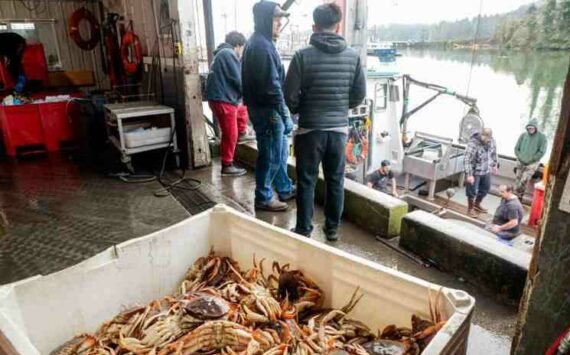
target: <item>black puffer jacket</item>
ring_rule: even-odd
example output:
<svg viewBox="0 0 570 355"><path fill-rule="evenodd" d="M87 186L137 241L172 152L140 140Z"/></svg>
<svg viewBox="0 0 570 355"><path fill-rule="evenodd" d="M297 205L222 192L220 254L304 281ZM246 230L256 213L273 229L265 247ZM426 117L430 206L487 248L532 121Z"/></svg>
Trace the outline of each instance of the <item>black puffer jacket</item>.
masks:
<svg viewBox="0 0 570 355"><path fill-rule="evenodd" d="M348 110L359 105L366 96L366 82L358 53L346 45L344 38L334 33L322 32L312 34L309 47L297 51L289 67L285 83L285 99L291 113L299 113L299 127L310 129L322 129L348 126Z"/></svg>

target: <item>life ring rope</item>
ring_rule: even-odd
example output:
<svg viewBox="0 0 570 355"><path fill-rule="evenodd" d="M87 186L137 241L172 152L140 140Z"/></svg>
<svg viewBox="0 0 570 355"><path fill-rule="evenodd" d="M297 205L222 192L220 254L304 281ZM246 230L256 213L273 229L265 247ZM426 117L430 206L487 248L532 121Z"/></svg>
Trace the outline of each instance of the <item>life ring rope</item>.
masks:
<svg viewBox="0 0 570 355"><path fill-rule="evenodd" d="M142 54L141 43L138 36L131 31L127 31L122 37L121 42L121 59L123 67L128 74L135 74L138 72L143 59ZM132 48L132 57L129 53L129 48Z"/></svg>
<svg viewBox="0 0 570 355"><path fill-rule="evenodd" d="M100 38L100 26L93 13L84 7L83 7L73 12L69 21L69 34L78 47L84 50L93 50L99 42ZM90 35L88 39L83 38L79 29L79 26L82 21L87 21L89 24L89 31Z"/></svg>

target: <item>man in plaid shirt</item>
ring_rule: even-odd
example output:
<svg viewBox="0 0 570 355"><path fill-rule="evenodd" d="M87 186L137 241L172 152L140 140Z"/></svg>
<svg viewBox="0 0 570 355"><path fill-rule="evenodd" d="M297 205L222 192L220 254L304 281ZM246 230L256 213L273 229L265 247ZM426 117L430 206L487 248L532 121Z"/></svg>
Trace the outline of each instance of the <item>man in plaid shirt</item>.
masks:
<svg viewBox="0 0 570 355"><path fill-rule="evenodd" d="M464 167L466 178L466 193L468 200L468 215L472 217L477 217L478 213L486 213L488 210L481 206L481 202L488 193L491 186L491 173L498 174L498 160L495 141L492 136L492 129L486 128L481 132L474 133L468 143L465 154Z"/></svg>

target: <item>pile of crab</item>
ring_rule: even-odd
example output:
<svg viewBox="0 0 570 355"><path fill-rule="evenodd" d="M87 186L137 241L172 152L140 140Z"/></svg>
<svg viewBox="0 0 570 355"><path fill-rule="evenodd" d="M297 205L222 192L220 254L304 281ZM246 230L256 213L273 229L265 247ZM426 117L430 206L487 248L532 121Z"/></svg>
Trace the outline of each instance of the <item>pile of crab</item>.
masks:
<svg viewBox="0 0 570 355"><path fill-rule="evenodd" d="M322 307L324 295L319 286L299 270L291 270L288 265L281 266L274 261L270 275L266 276L263 269L263 260L257 263L254 257L253 268L243 272L235 260L212 253L206 257L198 259L188 271L177 293L152 302L146 306L138 306L124 311L99 327L95 334L80 334L51 353L59 355L70 354L95 355L145 354L156 355L185 354L245 354L249 355L306 354L419 354L445 323L439 314L432 312L432 322L412 315L412 328L399 328L391 324L376 334L362 322L347 317L362 297L357 289L347 304L339 309L327 309Z"/></svg>

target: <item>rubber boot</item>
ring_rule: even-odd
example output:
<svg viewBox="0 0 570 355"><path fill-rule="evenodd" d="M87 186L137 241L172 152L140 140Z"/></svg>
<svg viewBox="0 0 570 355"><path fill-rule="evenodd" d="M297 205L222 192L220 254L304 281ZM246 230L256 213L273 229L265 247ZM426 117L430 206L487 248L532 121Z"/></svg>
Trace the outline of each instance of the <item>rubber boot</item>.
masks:
<svg viewBox="0 0 570 355"><path fill-rule="evenodd" d="M474 200L472 199L468 199L468 204L467 215L470 217L477 218L478 214L475 212L474 207Z"/></svg>
<svg viewBox="0 0 570 355"><path fill-rule="evenodd" d="M487 213L488 211L487 209L481 206L482 199L476 199L473 207L476 212L483 213Z"/></svg>

